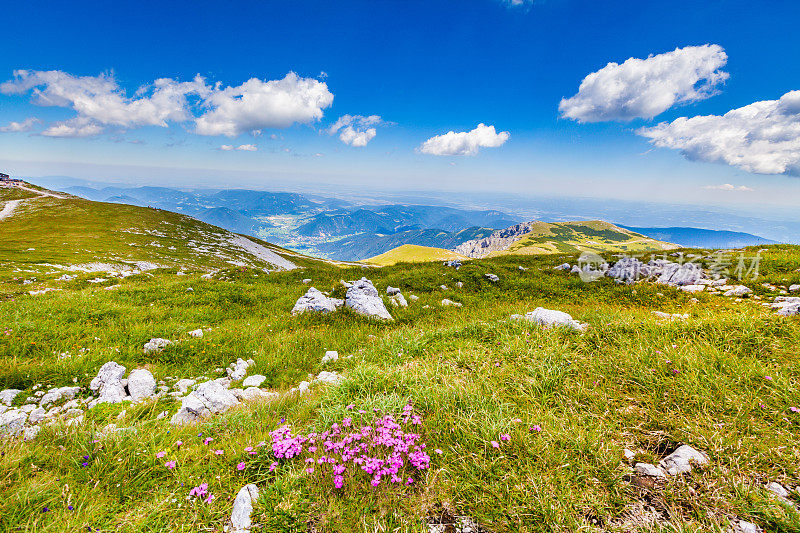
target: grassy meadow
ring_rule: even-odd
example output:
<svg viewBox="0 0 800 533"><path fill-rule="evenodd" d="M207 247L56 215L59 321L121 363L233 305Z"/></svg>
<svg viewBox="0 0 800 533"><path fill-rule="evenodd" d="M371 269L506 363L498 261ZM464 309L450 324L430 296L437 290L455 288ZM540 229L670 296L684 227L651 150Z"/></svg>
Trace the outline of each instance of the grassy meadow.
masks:
<svg viewBox="0 0 800 533"><path fill-rule="evenodd" d="M755 301L689 294L654 284L618 285L606 280L590 283L551 267L574 256L505 256L466 263L459 271L434 262L367 269L307 261L302 270L268 274L253 268L222 269L210 280L201 280L202 268L179 277L170 267L103 283L88 283L97 274L81 274L72 281L54 281L59 275L38 273L33 288L57 287L63 290L30 297L19 268L0 274L0 388L24 389L14 402L20 405L36 386L88 385L102 364L113 359L129 368L146 367L160 380L203 376L212 377L239 357L257 361L251 372L268 377L262 387L282 393L323 370L340 372L346 378L339 386L314 385L305 396L284 394L277 401L245 404L196 425L178 428L156 414L176 411L180 402L168 397L151 403L103 405L87 411L84 424L45 426L34 441L3 440L0 458L0 531L224 531L235 494L245 483L256 483L262 492L253 512L254 531L423 532L433 517L469 515L486 532L583 531L726 531L734 517L756 522L767 531L800 532L800 514L765 490L768 480L795 487L800 481L800 415L789 408L800 405L800 320L778 317ZM359 477L336 489L328 476L307 473L303 461L286 460L273 470L270 433L284 422L295 431L323 431L347 416L367 425L379 414L398 414L409 401L423 418L418 430L431 453L431 468L422 471L413 485L373 485ZM388 284L420 297L407 308L389 308L396 321L382 324L342 310L326 316L290 316L291 305L308 289L301 280L341 298L345 292L339 282L367 275L382 293ZM622 454L625 447L636 452L636 461L656 463L683 442L709 454L709 466L659 483L634 477ZM800 248L770 246L760 262L765 281L783 284L800 279ZM591 326L586 333L542 328L507 319L539 306L566 311ZM153 336L180 341L159 354L143 355L142 345ZM191 488L207 482L212 502L187 497ZM662 321L651 312L689 313L688 320ZM320 360L326 350L338 350L340 360L322 366ZM104 436L99 433L110 422L126 430ZM462 303L463 308L441 307L443 297ZM189 338L187 331L208 328L202 339ZM497 285L483 277L489 271L501 276ZM762 294L761 281L749 285Z"/></svg>

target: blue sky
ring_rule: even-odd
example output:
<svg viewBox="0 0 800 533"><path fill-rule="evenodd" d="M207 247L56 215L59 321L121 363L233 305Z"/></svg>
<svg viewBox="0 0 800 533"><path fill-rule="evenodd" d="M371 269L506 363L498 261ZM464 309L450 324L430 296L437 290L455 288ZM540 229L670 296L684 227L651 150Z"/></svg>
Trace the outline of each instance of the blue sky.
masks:
<svg viewBox="0 0 800 533"><path fill-rule="evenodd" d="M639 2L548 0L514 6L501 0L316 2L300 0L252 3L166 2L111 3L41 2L7 5L0 70L0 144L0 166L22 175L66 174L79 177L189 186L209 183L274 189L276 182L307 182L408 189L499 190L534 195L572 195L742 205L800 204L800 107L795 111L791 92L800 89L800 40L795 29L800 12L798 2L680 1ZM173 89L199 77L197 88L179 87L187 102L149 114L155 79L168 78ZM770 102L763 118L737 116L678 124L675 119L721 115L756 102ZM764 142L720 146L718 136L743 129L750 133L779 130ZM643 62L617 69L609 67L596 87L578 90L586 76L633 57ZM609 85L627 83L620 101L609 101ZM255 99L247 108L236 108L240 91L251 91ZM86 102L86 84L111 83ZM689 71L705 75L693 87L709 86L693 94ZM572 108L558 109L560 100L574 98ZM665 109L649 104L665 96ZM647 84L657 74L659 86Z"/></svg>

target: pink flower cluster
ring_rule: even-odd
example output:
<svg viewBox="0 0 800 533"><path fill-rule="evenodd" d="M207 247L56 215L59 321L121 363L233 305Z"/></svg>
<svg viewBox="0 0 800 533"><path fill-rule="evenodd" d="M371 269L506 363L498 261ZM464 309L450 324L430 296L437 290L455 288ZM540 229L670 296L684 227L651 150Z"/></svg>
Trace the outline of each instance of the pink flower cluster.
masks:
<svg viewBox="0 0 800 533"><path fill-rule="evenodd" d="M426 445L422 442L420 434L405 430L405 426L422 425L422 418L412 413L413 407L408 403L397 421L391 414L376 419L372 425L354 426L352 418L347 417L324 432L294 435L287 424L271 432L273 454L278 461L291 459L306 454L307 473L312 474L317 468L323 476L330 475L336 489L344 486L346 477L355 478L362 471L371 477L370 484L376 488L383 482L410 485L414 483L413 477L408 476L409 470L421 471L430 467L431 458L425 451ZM275 470L280 464L273 461L269 471Z"/></svg>

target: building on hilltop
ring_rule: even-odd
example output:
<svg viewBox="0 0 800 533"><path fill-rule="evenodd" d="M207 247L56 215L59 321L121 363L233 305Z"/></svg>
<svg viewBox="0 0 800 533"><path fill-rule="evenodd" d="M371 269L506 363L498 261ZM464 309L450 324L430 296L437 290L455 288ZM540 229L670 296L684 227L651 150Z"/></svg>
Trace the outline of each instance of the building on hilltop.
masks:
<svg viewBox="0 0 800 533"><path fill-rule="evenodd" d="M20 179L11 178L10 175L4 173L0 173L0 186L7 186L11 185L20 184L24 182Z"/></svg>
<svg viewBox="0 0 800 533"><path fill-rule="evenodd" d="M4 173L0 173L0 181L8 181L10 180L10 176L9 175Z"/></svg>

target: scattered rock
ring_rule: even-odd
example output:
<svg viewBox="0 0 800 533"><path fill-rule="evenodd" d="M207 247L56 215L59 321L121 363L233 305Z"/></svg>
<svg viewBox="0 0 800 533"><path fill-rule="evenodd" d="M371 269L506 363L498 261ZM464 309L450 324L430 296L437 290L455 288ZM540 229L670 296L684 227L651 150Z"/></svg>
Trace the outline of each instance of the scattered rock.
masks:
<svg viewBox="0 0 800 533"><path fill-rule="evenodd" d="M9 407L18 394L22 392L21 390L17 389L6 389L1 391L0 392L0 403L1 403Z"/></svg>
<svg viewBox="0 0 800 533"><path fill-rule="evenodd" d="M788 499L789 495L788 490L779 483L773 481L766 485L766 489L779 497L784 499Z"/></svg>
<svg viewBox="0 0 800 533"><path fill-rule="evenodd" d="M80 387L74 386L76 387L67 387L53 388L43 395L39 401L39 407L45 407L52 403L58 402L65 399L71 399L75 397L80 390ZM124 373L124 366L123 371Z"/></svg>
<svg viewBox="0 0 800 533"><path fill-rule="evenodd" d="M243 380L242 385L244 388L251 387L258 387L266 380L266 376L256 374L249 376Z"/></svg>
<svg viewBox="0 0 800 533"><path fill-rule="evenodd" d="M321 361L321 364L325 364L329 362L333 362L338 361L339 355L337 351L326 351Z"/></svg>
<svg viewBox="0 0 800 533"><path fill-rule="evenodd" d="M789 292L800 292L800 284L792 284L794 285L790 285L788 289Z"/></svg>
<svg viewBox="0 0 800 533"><path fill-rule="evenodd" d="M722 295L727 296L742 297L750 294L752 291L751 289L743 285L738 285L727 291Z"/></svg>
<svg viewBox="0 0 800 533"><path fill-rule="evenodd" d="M547 328L554 326L564 326L579 331L585 331L588 326L587 324L583 324L575 320L567 313L556 310L551 310L541 307L537 307L534 311L526 313L524 316L518 315L513 315L511 319L523 319L543 326Z"/></svg>
<svg viewBox="0 0 800 533"><path fill-rule="evenodd" d="M500 278L496 275L492 273L489 273L485 274L485 276L490 282L495 283L499 282L499 280Z"/></svg>
<svg viewBox="0 0 800 533"><path fill-rule="evenodd" d="M706 276L699 264L689 262L684 264L674 263L668 263L664 265L660 275L655 282L674 286L697 285L698 280L706 278Z"/></svg>
<svg viewBox="0 0 800 533"><path fill-rule="evenodd" d="M90 404L90 408L99 403L120 403L125 397L125 387L122 381L126 368L113 361L111 361L104 364L100 369L97 375L90 383L90 389L94 392L99 392L99 397Z"/></svg>
<svg viewBox="0 0 800 533"><path fill-rule="evenodd" d="M448 299L444 299L440 302L442 306L448 306L461 307L464 305L461 303L452 301Z"/></svg>
<svg viewBox="0 0 800 533"><path fill-rule="evenodd" d="M689 292L692 293L697 292L701 292L705 290L706 286L698 284L693 284L695 285L688 285L678 286L679 289L685 292Z"/></svg>
<svg viewBox="0 0 800 533"><path fill-rule="evenodd" d="M457 282L456 283L456 287L460 289L461 288L463 288L463 282L459 281Z"/></svg>
<svg viewBox="0 0 800 533"><path fill-rule="evenodd" d="M191 393L182 399L181 409L171 418L171 423L177 425L187 424L203 418L207 418L214 414L223 413L240 402L235 395L227 388L228 380L224 378L203 382Z"/></svg>
<svg viewBox="0 0 800 533"><path fill-rule="evenodd" d="M342 300L327 297L315 287L310 287L306 293L297 300L291 312L294 316L306 312L317 312L325 314L334 311L342 305Z"/></svg>
<svg viewBox="0 0 800 533"><path fill-rule="evenodd" d="M419 298L418 296L414 295L410 295L409 298L409 300L413 301L417 301Z"/></svg>
<svg viewBox="0 0 800 533"><path fill-rule="evenodd" d="M182 393L188 392L188 388L196 384L196 380L190 379L182 379L175 382L174 388L178 390Z"/></svg>
<svg viewBox="0 0 800 533"><path fill-rule="evenodd" d="M279 394L276 392L271 392L254 386L243 389L240 394L242 400L250 402L254 401L265 400L270 400L278 398Z"/></svg>
<svg viewBox="0 0 800 533"><path fill-rule="evenodd" d="M690 446L684 444L679 447L671 454L660 461L659 466L665 470L668 474L673 476L684 473L689 473L692 469L692 464L702 466L708 463L709 461L706 455L696 450Z"/></svg>
<svg viewBox="0 0 800 533"><path fill-rule="evenodd" d="M570 270L571 267L569 263L564 263L552 268L555 270Z"/></svg>
<svg viewBox="0 0 800 533"><path fill-rule="evenodd" d="M128 380L127 388L132 401L136 402L145 399L150 398L155 394L156 388L156 381L151 372L146 369L136 369L131 371Z"/></svg>
<svg viewBox="0 0 800 533"><path fill-rule="evenodd" d="M303 279L302 282L303 284L307 284L311 283L312 280L309 278L305 278L307 279Z"/></svg>
<svg viewBox="0 0 800 533"><path fill-rule="evenodd" d="M249 367L255 365L255 361L249 359L246 361L240 358L238 358L236 362L231 364L226 370L226 372L230 379L234 381L242 380L245 376Z"/></svg>
<svg viewBox="0 0 800 533"><path fill-rule="evenodd" d="M352 286L347 289L345 300L345 306L359 314L371 318L376 318L386 320L393 320L378 292L370 280L362 277L360 280L353 282Z"/></svg>
<svg viewBox="0 0 800 533"><path fill-rule="evenodd" d="M197 338L202 338L204 334L204 333L202 329L197 329L189 332L190 337Z"/></svg>
<svg viewBox="0 0 800 533"><path fill-rule="evenodd" d="M740 520L734 525L733 532L736 533L763 533L763 531L760 527L753 523L744 520Z"/></svg>
<svg viewBox="0 0 800 533"><path fill-rule="evenodd" d="M389 297L389 300L392 305L396 307L407 307L408 303L402 294L399 292Z"/></svg>
<svg viewBox="0 0 800 533"><path fill-rule="evenodd" d="M252 525L251 519L251 515L253 511L253 504L258 500L259 490L255 484L248 484L241 488L234 501L231 517L231 533L249 533Z"/></svg>
<svg viewBox="0 0 800 533"><path fill-rule="evenodd" d="M15 436L22 432L28 416L20 410L12 409L14 410L9 410L0 415L0 436Z"/></svg>
<svg viewBox="0 0 800 533"><path fill-rule="evenodd" d="M387 286L386 293L390 296L397 294L398 294L402 291L398 288L392 287L391 286Z"/></svg>
<svg viewBox="0 0 800 533"><path fill-rule="evenodd" d="M683 320L688 319L690 315L688 314L679 314L677 313L671 314L659 311L652 311L652 314L659 318L664 319L674 320L678 319Z"/></svg>
<svg viewBox="0 0 800 533"><path fill-rule="evenodd" d="M634 467L634 471L639 474L652 477L659 478L666 478L666 475L663 469L648 463L636 463Z"/></svg>
<svg viewBox="0 0 800 533"><path fill-rule="evenodd" d="M23 438L26 442L32 440L37 436L41 429L41 426L35 425L24 428L22 434Z"/></svg>
<svg viewBox="0 0 800 533"><path fill-rule="evenodd" d="M168 346L172 344L172 341L166 339L160 338L152 338L146 343L143 348L145 353L147 354L156 352L157 353L161 352Z"/></svg>

